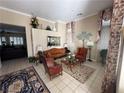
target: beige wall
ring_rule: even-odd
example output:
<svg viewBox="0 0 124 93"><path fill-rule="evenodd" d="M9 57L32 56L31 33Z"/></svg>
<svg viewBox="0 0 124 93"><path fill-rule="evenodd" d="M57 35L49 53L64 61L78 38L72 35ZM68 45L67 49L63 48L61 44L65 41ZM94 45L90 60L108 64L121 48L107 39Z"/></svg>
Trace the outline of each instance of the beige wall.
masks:
<svg viewBox="0 0 124 93"><path fill-rule="evenodd" d="M26 32L27 44L28 56L32 56L32 46L31 37L31 33L30 18L32 17L28 16L27 16L20 14L14 12L1 9L0 10L0 23L13 24L14 25L25 26L26 28ZM39 22L40 26L42 23L43 28L44 28L48 25L52 26L56 23L49 21L42 20L40 17ZM62 34L64 34L63 30L65 30L65 24L61 23L59 23L58 26L58 31ZM61 41L64 42L64 39Z"/></svg>
<svg viewBox="0 0 124 93"><path fill-rule="evenodd" d="M82 31L82 32L86 32L87 31L92 33L93 35L91 38L91 40L95 42L98 29L98 20L97 22L98 16L96 15L92 16L91 16L81 20L77 21L76 20L75 34L75 40L74 40L76 47L81 47L82 45L82 41L81 41L77 39L77 35ZM96 45L97 44L95 44L92 50L92 58L96 60L97 60L97 54L96 51L97 53Z"/></svg>

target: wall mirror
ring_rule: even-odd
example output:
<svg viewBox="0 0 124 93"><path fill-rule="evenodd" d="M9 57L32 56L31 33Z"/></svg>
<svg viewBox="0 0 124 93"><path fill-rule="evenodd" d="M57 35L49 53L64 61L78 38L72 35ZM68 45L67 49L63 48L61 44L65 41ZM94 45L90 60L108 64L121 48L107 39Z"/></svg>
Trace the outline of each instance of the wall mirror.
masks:
<svg viewBox="0 0 124 93"><path fill-rule="evenodd" d="M54 46L60 46L60 37L52 36L48 36L47 39L47 46L51 46L49 47Z"/></svg>

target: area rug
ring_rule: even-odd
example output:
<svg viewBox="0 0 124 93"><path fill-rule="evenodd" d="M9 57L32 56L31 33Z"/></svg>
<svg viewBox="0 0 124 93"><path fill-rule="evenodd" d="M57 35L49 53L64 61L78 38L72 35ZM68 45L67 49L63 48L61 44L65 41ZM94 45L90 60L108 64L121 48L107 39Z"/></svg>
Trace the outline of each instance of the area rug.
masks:
<svg viewBox="0 0 124 93"><path fill-rule="evenodd" d="M86 79L87 81L88 79L92 74L95 70L95 69L85 65L76 65L73 67L72 68L72 72L70 69L67 65L63 64L63 70L77 80L82 83L85 83Z"/></svg>
<svg viewBox="0 0 124 93"><path fill-rule="evenodd" d="M50 93L48 89L43 82L37 73L33 66L29 67L25 69L14 72L1 76L0 77L0 93Z"/></svg>

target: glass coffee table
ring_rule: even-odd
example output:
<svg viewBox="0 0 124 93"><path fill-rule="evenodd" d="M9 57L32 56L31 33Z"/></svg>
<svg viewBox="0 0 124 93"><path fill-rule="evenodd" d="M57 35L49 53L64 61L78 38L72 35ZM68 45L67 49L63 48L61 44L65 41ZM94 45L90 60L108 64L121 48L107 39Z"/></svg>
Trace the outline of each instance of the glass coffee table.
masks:
<svg viewBox="0 0 124 93"><path fill-rule="evenodd" d="M64 64L67 65L67 69L68 68L72 71L73 68L76 64L77 66L77 59L76 59L74 54L68 54L67 57L66 57L60 61Z"/></svg>

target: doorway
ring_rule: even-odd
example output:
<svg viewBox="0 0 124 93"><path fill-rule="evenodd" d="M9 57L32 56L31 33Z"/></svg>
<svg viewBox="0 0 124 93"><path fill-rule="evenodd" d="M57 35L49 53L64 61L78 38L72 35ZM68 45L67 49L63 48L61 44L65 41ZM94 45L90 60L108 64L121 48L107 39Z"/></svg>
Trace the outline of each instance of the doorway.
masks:
<svg viewBox="0 0 124 93"><path fill-rule="evenodd" d="M23 26L19 26L8 24L0 23L0 51L1 61L4 61L14 59L20 58L27 57L27 51L26 36L25 27Z"/></svg>

